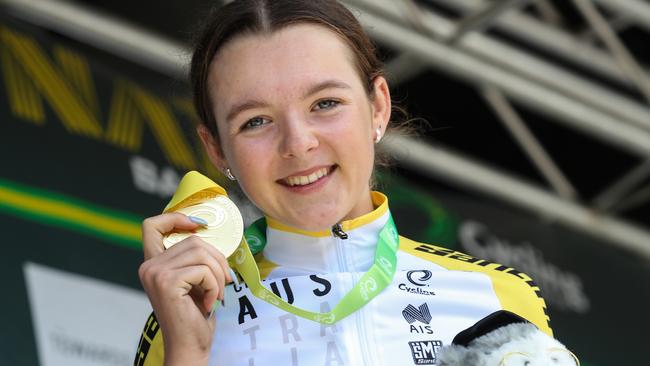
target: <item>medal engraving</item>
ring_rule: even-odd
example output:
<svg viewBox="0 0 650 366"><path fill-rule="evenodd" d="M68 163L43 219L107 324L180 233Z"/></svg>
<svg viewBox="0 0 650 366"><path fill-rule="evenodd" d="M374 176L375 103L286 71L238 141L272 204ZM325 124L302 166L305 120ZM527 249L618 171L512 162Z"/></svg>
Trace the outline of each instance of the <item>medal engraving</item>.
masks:
<svg viewBox="0 0 650 366"><path fill-rule="evenodd" d="M168 248L190 236L195 235L216 248L227 258L236 250L240 243L243 233L243 219L237 207L231 200L224 196L219 196L179 209L175 211L189 216L193 216L201 218L208 222L207 226L198 228L195 233L189 232L176 232L168 234L163 240L164 248Z"/></svg>

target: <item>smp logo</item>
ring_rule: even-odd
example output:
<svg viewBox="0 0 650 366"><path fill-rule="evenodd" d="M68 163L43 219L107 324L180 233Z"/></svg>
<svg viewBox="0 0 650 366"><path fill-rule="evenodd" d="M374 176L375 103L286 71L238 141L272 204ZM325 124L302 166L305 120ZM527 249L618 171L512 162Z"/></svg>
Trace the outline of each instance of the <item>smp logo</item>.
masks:
<svg viewBox="0 0 650 366"><path fill-rule="evenodd" d="M427 304L423 303L417 308L410 304L401 312L404 318L410 325L410 333L427 334L433 334L430 324L432 318ZM417 322L422 324L413 324Z"/></svg>
<svg viewBox="0 0 650 366"><path fill-rule="evenodd" d="M398 286L399 289L406 292L421 295L434 296L435 292L431 290L427 289L429 286L426 282L432 278L432 272L428 270L411 270L413 271L408 271L406 275L407 279L411 284L417 286L415 287L411 286L405 283L400 283Z"/></svg>
<svg viewBox="0 0 650 366"><path fill-rule="evenodd" d="M422 341L408 342L411 349L412 355L415 365L435 365L437 360L437 355L438 351L443 345L440 340L434 340L430 341Z"/></svg>

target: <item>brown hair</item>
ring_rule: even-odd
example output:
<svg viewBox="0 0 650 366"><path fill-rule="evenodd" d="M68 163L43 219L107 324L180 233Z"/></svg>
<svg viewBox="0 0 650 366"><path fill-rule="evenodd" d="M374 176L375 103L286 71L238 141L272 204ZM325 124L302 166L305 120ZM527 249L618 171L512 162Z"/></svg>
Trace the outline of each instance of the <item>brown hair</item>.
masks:
<svg viewBox="0 0 650 366"><path fill-rule="evenodd" d="M249 34L270 33L296 23L310 23L323 26L335 32L350 48L354 56L357 70L369 97L373 97L373 83L376 77L384 75L383 64L378 57L376 48L354 15L344 6L335 0L236 0L224 6L215 8L209 14L196 40L190 68L190 79L194 103L199 119L204 123L214 136L218 138L218 130L209 93L208 80L210 65L219 49L235 37ZM378 149L374 161L381 165L388 165L389 160L383 149ZM405 110L394 106L393 112L403 120L406 116ZM397 127L403 132L410 129L404 124ZM395 129L394 124L391 129Z"/></svg>
<svg viewBox="0 0 650 366"><path fill-rule="evenodd" d="M373 82L376 77L383 74L383 65L377 56L375 47L353 14L336 0L237 0L212 11L205 24L196 44L191 63L190 78L194 102L199 118L210 130L214 136L218 135L207 84L210 65L215 55L221 47L236 36L259 33L271 33L294 23L312 23L324 26L338 34L348 45L354 54L359 75L367 86L367 92L371 96Z"/></svg>

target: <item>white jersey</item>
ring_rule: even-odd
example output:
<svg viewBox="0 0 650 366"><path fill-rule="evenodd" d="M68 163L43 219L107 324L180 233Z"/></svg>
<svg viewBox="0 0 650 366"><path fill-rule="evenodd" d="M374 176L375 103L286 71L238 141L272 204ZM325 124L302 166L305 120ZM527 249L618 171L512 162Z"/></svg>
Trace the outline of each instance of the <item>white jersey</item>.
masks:
<svg viewBox="0 0 650 366"><path fill-rule="evenodd" d="M299 365L435 365L437 349L450 343L455 335L496 310L509 310L527 319L551 336L543 300L539 295L539 290L528 276L513 269L436 246L418 243L400 236L400 249L397 254L397 271L391 284L361 309L332 325L325 325L287 313L253 296L244 284L227 286L224 305L217 310L217 327L209 364L226 366ZM349 238L342 239L328 231L318 232L298 231L267 218L267 246L256 257L265 286L293 305L313 311L326 312L331 310L373 264L377 237L389 217L387 199L376 191L372 197L377 208L372 213L341 224ZM145 327L135 365L162 365L163 355L161 335L153 315Z"/></svg>

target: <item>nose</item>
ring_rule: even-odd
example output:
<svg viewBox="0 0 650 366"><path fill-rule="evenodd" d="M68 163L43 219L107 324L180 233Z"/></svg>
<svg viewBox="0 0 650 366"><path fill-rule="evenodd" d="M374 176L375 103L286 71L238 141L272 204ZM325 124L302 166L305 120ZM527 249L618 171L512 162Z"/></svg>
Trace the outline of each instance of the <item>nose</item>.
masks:
<svg viewBox="0 0 650 366"><path fill-rule="evenodd" d="M289 116L284 120L282 131L281 153L284 158L299 158L303 157L318 147L319 143L318 137L313 128L305 119L298 116Z"/></svg>

